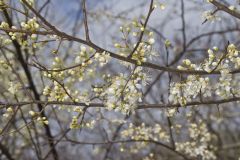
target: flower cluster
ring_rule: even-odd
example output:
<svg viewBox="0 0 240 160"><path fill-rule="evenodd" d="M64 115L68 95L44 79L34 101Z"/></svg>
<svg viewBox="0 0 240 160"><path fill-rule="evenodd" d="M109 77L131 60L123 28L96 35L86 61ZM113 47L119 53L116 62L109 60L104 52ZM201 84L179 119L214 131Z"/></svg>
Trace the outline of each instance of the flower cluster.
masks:
<svg viewBox="0 0 240 160"><path fill-rule="evenodd" d="M229 61L233 63L235 68L240 68L240 61L239 52L237 48L234 44L230 44L229 46L228 44L227 51L227 55L226 55L229 60Z"/></svg>
<svg viewBox="0 0 240 160"><path fill-rule="evenodd" d="M51 101L55 101L53 100L60 101L64 101L68 99L69 99L69 97L66 93L66 92L63 88L58 82L54 81L53 85L54 83L54 85L52 89L48 86L45 87L43 91L43 94L46 96L48 96L48 99ZM66 86L65 88L69 93L70 91Z"/></svg>
<svg viewBox="0 0 240 160"><path fill-rule="evenodd" d="M6 61L0 59L0 65L1 67L0 72L1 70L2 69L7 70L9 67Z"/></svg>
<svg viewBox="0 0 240 160"><path fill-rule="evenodd" d="M4 37L0 36L0 44L2 45L6 45L11 44L12 40ZM1 29L8 29L9 27L8 23L7 23L3 21L2 23L1 21L0 28Z"/></svg>
<svg viewBox="0 0 240 160"><path fill-rule="evenodd" d="M46 117L39 117L38 116L37 121L44 125L48 125L49 123L49 122Z"/></svg>
<svg viewBox="0 0 240 160"><path fill-rule="evenodd" d="M191 123L188 129L189 131L189 135L191 139L190 141L185 142L181 143L181 142L176 143L176 150L182 152L183 152L191 157L198 158L199 156L204 160L212 160L216 159L216 155L215 155L213 146L211 145L211 141L212 137L207 128L206 124L202 122L198 122L201 124L193 123Z"/></svg>
<svg viewBox="0 0 240 160"><path fill-rule="evenodd" d="M120 149L120 151L124 151L126 150L131 153L136 153L140 151L138 150L145 149L148 144L147 140L148 141L163 141L167 142L169 141L169 137L167 133L159 124L155 124L154 126L146 126L145 123L140 124L142 125L136 126L131 123L130 123L127 129L122 130L121 133L121 137L125 139L127 139L139 141L140 142L136 145L130 146L124 146L129 149L124 149L124 147L123 145Z"/></svg>
<svg viewBox="0 0 240 160"><path fill-rule="evenodd" d="M122 38L123 42L119 43L115 43L114 46L118 49L118 53L122 56L129 56L129 54L132 54L132 59L136 60L137 64L141 66L142 62L146 62L148 58L151 58L151 56L155 56L155 54L153 51L153 46L155 42L154 36L153 32L150 31L145 28L144 27L143 25L136 20L135 20L130 24L125 26L121 26L120 29L121 32L123 36ZM132 33L132 36L137 39L137 43L130 44L129 41L129 39L131 39L130 33ZM140 41L139 40L137 37L141 37L141 35L144 31L144 35ZM134 52L134 53L131 52L135 51Z"/></svg>
<svg viewBox="0 0 240 160"><path fill-rule="evenodd" d="M110 59L110 54L105 52L105 51L101 53L99 53L97 52L94 56L95 60L98 61L98 62L101 67L105 65L109 62L111 58Z"/></svg>
<svg viewBox="0 0 240 160"><path fill-rule="evenodd" d="M6 110L6 111L3 115L3 117L7 118L12 115L13 115L14 111L12 107L8 107Z"/></svg>
<svg viewBox="0 0 240 160"><path fill-rule="evenodd" d="M133 73L129 76L122 74L118 76L114 77L109 81L110 85L104 88L95 88L94 91L99 95L105 99L105 102L107 109L111 110L115 109L127 114L131 111L132 111L137 107L137 103L142 101L142 88L147 82L146 83L147 79L146 73L143 72L142 67L138 67L134 69Z"/></svg>
<svg viewBox="0 0 240 160"><path fill-rule="evenodd" d="M9 35L11 39L4 38L0 37L1 39L1 44L6 45L12 42L12 40L16 40L22 46L20 47L32 46L33 48L37 48L38 44L31 42L37 39L37 35L32 33L28 33L28 34L17 32L13 31L16 30L17 30L17 27L15 26L11 26L11 28L10 28L9 24L3 21L0 25L0 29L6 30L11 29L14 30L10 32L7 34ZM30 19L26 22L21 22L21 26L24 30L28 31L32 31L33 32L39 29L40 27L40 26L37 22L36 18L31 18L33 19ZM28 35L30 34L30 38L28 38Z"/></svg>
<svg viewBox="0 0 240 160"><path fill-rule="evenodd" d="M214 12L210 11L206 11L204 12L203 12L202 16L204 20L207 20L213 22L217 20L218 20L218 21L222 19L218 16L212 13Z"/></svg>
<svg viewBox="0 0 240 160"><path fill-rule="evenodd" d="M197 96L201 96L206 97L211 96L211 88L209 82L209 78L207 77L204 78L199 76L193 75L189 75L186 80L178 83L172 83L170 86L170 94L169 98L170 102L175 103L173 104L180 103L183 107L188 101L192 101L193 98L194 100Z"/></svg>
<svg viewBox="0 0 240 160"><path fill-rule="evenodd" d="M123 74L112 79L112 83L107 89L104 93L104 96L106 96L106 105L109 110L116 109L114 110L119 110L122 112L127 113L137 107L136 104L141 97L141 93L139 92L137 87L134 85L134 81L133 80L129 80L128 82L127 78Z"/></svg>
<svg viewBox="0 0 240 160"><path fill-rule="evenodd" d="M227 98L231 96L232 96L232 74L230 74L228 69L223 69L225 70L221 70L221 75L218 82L215 87L216 87L216 94L221 97L223 98Z"/></svg>
<svg viewBox="0 0 240 160"><path fill-rule="evenodd" d="M95 120L91 120L88 122L84 122L80 124L78 121L78 117L77 116L73 116L72 120L70 124L70 129L79 129L83 127L92 129L92 127L93 129L96 123L96 121Z"/></svg>
<svg viewBox="0 0 240 160"><path fill-rule="evenodd" d="M31 19L30 19L25 23L26 22L21 22L21 27L25 30L35 31L39 29L40 26L37 21L36 17L35 17Z"/></svg>
<svg viewBox="0 0 240 160"><path fill-rule="evenodd" d="M13 95L17 93L21 87L21 84L19 83L9 82L9 86L8 90L12 95L13 93Z"/></svg>
<svg viewBox="0 0 240 160"><path fill-rule="evenodd" d="M8 29L9 27L8 23L7 23L3 21L2 23L1 21L0 28L3 29Z"/></svg>
<svg viewBox="0 0 240 160"><path fill-rule="evenodd" d="M63 62L63 61L59 56L55 56L55 57L52 64L52 68L49 72L45 72L45 76L49 78L55 78L59 80L69 79L67 81L70 83L79 82L83 81L85 79L89 76L94 75L94 73L97 67L97 65L103 66L107 64L110 60L110 58L109 53L104 52L100 53L99 52L95 52L93 48L86 48L85 46L81 46L80 48L80 52L75 53L76 57L74 59L75 65L72 67L64 67L66 66Z"/></svg>
<svg viewBox="0 0 240 160"><path fill-rule="evenodd" d="M70 126L71 129L76 129L80 128L80 123L79 125L77 116L73 116L75 117L72 117L72 120Z"/></svg>
<svg viewBox="0 0 240 160"><path fill-rule="evenodd" d="M187 76L186 80L179 82L173 82L170 86L170 94L169 98L170 102L175 103L179 103L183 106L188 102L190 102L198 96L201 100L201 96L208 97L214 94L223 98L228 98L232 96L239 94L238 90L239 86L232 74L230 72L236 69L240 69L239 65L240 61L239 52L237 48L234 44L229 44L226 48L225 52L218 56L219 49L216 46L211 49L207 50L208 56L202 63L198 65L194 64L188 59L183 60L183 64L177 67L182 70L205 71L209 73L216 72L220 72L220 75L217 81L211 83L209 77L200 76L192 75ZM170 115L174 114L175 109L170 110ZM210 85L210 83L213 84L215 85ZM214 79L211 80L214 81Z"/></svg>
<svg viewBox="0 0 240 160"><path fill-rule="evenodd" d="M89 58L89 54L93 52L94 50L91 48L87 48L84 46L80 46L80 52L78 52L76 53L75 62L76 64L83 63L82 67L83 66L85 66L85 63L84 62Z"/></svg>
<svg viewBox="0 0 240 160"><path fill-rule="evenodd" d="M166 131L158 124L155 124L152 128L151 126L147 127L143 122L140 126L135 126L131 123L130 123L128 128L126 129L121 132L121 136L125 138L129 138L135 140L152 140L157 141L161 140L169 142L169 137Z"/></svg>
<svg viewBox="0 0 240 160"><path fill-rule="evenodd" d="M46 117L42 117L40 112L37 112L33 110L31 110L28 112L31 117L33 120L38 120L36 121L43 125L48 125L49 123L48 119Z"/></svg>
<svg viewBox="0 0 240 160"><path fill-rule="evenodd" d="M78 81L80 82L84 80L89 75L94 74L94 69L90 68L90 64L91 65L95 62L93 58L94 57L90 57L91 53L92 55L94 51L92 48L86 48L85 46L81 46L80 48L80 52L77 53L75 59L75 64L79 66L78 67L68 70L68 75L72 78L68 80L72 81L70 82Z"/></svg>

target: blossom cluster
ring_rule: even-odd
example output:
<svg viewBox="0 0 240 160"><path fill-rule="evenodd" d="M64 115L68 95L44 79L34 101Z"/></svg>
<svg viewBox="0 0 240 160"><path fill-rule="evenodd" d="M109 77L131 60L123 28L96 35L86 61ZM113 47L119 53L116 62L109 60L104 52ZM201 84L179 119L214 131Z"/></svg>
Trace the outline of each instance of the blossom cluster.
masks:
<svg viewBox="0 0 240 160"><path fill-rule="evenodd" d="M12 115L14 114L14 112L13 107L9 107L5 110L7 111L3 114L3 117L7 118Z"/></svg>
<svg viewBox="0 0 240 160"><path fill-rule="evenodd" d="M239 87L237 78L235 78L231 72L232 71L240 69L239 64L240 60L238 48L233 44L229 44L223 53L220 52L220 57L219 54L219 50L216 46L211 49L207 50L208 56L203 62L198 65L193 63L188 59L183 60L183 64L177 67L181 70L204 71L209 73L218 72L220 73L218 79L212 79L210 80L209 76L205 75L206 76L198 75L190 75L185 78L187 79L180 82L172 82L170 86L170 94L169 98L170 102L176 104L178 103L183 106L190 102L194 99L198 98L202 101L202 97L209 97L213 95L221 96L219 97L224 98L228 98L232 96L239 95L238 89ZM170 113L174 114L176 110L172 109Z"/></svg>
<svg viewBox="0 0 240 160"><path fill-rule="evenodd" d="M14 82L9 82L9 86L8 90L12 95L13 93L13 95L17 93L21 87L21 84L17 82L18 83Z"/></svg>
<svg viewBox="0 0 240 160"><path fill-rule="evenodd" d="M108 110L113 110L120 111L123 113L127 114L137 108L137 104L138 102L142 102L142 87L146 84L148 79L146 73L144 72L142 67L136 67L133 71L129 77L125 74L121 74L117 76L113 77L109 80L108 78L109 84L107 87L101 88L94 88L94 92L105 100L105 104Z"/></svg>
<svg viewBox="0 0 240 160"><path fill-rule="evenodd" d="M40 26L37 21L36 17L35 16L34 18L30 19L26 22L21 22L21 27L26 30L34 31L38 30Z"/></svg>
<svg viewBox="0 0 240 160"><path fill-rule="evenodd" d="M204 160L213 160L217 158L214 152L215 150L215 148L211 144L212 136L208 130L206 124L200 121L198 125L198 123L191 123L188 129L189 131L189 135L191 140L186 142L177 142L176 145L176 150L184 153L190 156L191 157L198 158L199 156Z"/></svg>
<svg viewBox="0 0 240 160"><path fill-rule="evenodd" d="M119 43L115 43L114 45L118 50L118 54L122 56L128 56L131 54L132 54L131 58L135 60L136 60L137 64L141 66L142 62L146 62L147 60L153 56L155 56L155 52L153 50L153 46L155 42L154 36L153 32L152 32L145 28L144 27L141 23L136 20L135 19L132 23L125 26L121 26L120 29L121 32L123 36L122 39L123 42ZM132 44L128 42L133 37L134 38L136 38L137 42ZM139 39L139 37L142 37L142 39ZM143 37L142 35L143 33Z"/></svg>
<svg viewBox="0 0 240 160"><path fill-rule="evenodd" d="M94 120L92 120L88 122L79 123L78 121L78 117L77 116L73 116L72 119L71 123L70 124L70 129L80 129L81 127L90 128L90 129L94 128L94 127L96 123L96 121Z"/></svg>
<svg viewBox="0 0 240 160"><path fill-rule="evenodd" d="M151 126L147 126L145 125L147 124L143 123L139 126L135 126L131 123L130 123L128 128L124 130L121 132L121 136L124 138L129 138L135 140L150 140L157 141L162 140L168 142L169 140L169 136L167 132L158 124L155 124L152 128Z"/></svg>
<svg viewBox="0 0 240 160"><path fill-rule="evenodd" d="M46 96L48 96L48 99L53 101L55 100L60 101L64 101L68 99L69 99L69 98L62 86L57 82L55 80L53 84L54 84L54 85L52 89L48 86L45 87L43 91L43 94ZM64 88L69 92L71 91L67 88Z"/></svg>
<svg viewBox="0 0 240 160"><path fill-rule="evenodd" d="M11 44L12 40L11 39L0 36L0 41L1 43L0 44L4 46L5 45ZM9 27L8 23L7 23L3 21L2 23L1 21L0 28L1 29L8 29Z"/></svg>
<svg viewBox="0 0 240 160"><path fill-rule="evenodd" d="M186 80L178 83L179 82L173 82L170 86L170 94L169 98L170 102L175 103L180 103L183 107L187 102L191 101L197 97L198 96L208 97L211 96L211 87L209 83L209 81L210 81L208 77L204 77L193 75L189 75ZM202 95L199 95L200 94Z"/></svg>
<svg viewBox="0 0 240 160"><path fill-rule="evenodd" d="M21 25L22 29L28 32L29 32L28 34L19 32L11 31L7 34L10 36L10 39L0 37L5 40L1 43L4 45L6 45L12 42L12 40L16 40L21 46L22 47L30 46L34 48L37 48L38 45L32 41L35 41L37 39L37 35L33 33L30 33L29 31L33 32L39 30L40 26L35 16L34 18L30 19L26 22L21 22ZM17 30L17 27L15 26L11 26L10 28L9 24L3 21L0 25L0 29L8 29ZM30 38L28 38L28 35L30 35Z"/></svg>
<svg viewBox="0 0 240 160"><path fill-rule="evenodd" d="M165 130L158 124L156 124L153 126L146 126L145 122L138 126L136 126L131 123L130 123L127 129L122 130L121 133L121 137L128 140L135 140L140 142L136 145L130 146L125 146L130 148L125 150L123 145L120 149L122 151L127 150L128 152L135 153L139 152L139 150L144 149L148 144L147 140L148 141L150 142L153 141L163 141L168 142L169 140L169 136Z"/></svg>
<svg viewBox="0 0 240 160"><path fill-rule="evenodd" d="M202 18L205 20L207 20L211 22L218 21L222 19L211 11L205 11L204 13L203 11Z"/></svg>

